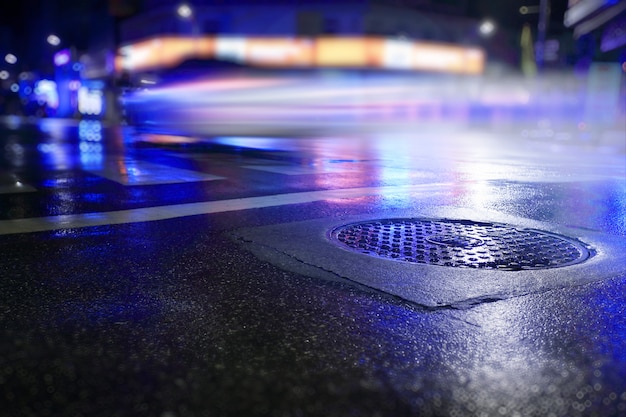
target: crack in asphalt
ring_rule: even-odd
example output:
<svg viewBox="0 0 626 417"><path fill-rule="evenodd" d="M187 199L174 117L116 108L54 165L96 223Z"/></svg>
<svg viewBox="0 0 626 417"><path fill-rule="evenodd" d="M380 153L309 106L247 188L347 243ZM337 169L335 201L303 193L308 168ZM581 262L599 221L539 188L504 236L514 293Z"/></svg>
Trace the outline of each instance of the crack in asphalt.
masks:
<svg viewBox="0 0 626 417"><path fill-rule="evenodd" d="M466 299L447 304L441 304L434 306L420 303L360 282L348 277L342 275L332 270L319 265L313 264L287 252L278 249L272 246L239 236L235 236L238 241L248 244L268 249L276 253L287 257L303 265L315 268L324 272L332 275L340 280L345 281L368 290L391 297L404 304L408 304L422 311L432 312L449 311L462 311L471 309L478 306L528 295L528 293L507 295L503 294L489 295ZM458 320L475 327L482 327L474 323L455 317ZM268 261L275 265L272 261Z"/></svg>

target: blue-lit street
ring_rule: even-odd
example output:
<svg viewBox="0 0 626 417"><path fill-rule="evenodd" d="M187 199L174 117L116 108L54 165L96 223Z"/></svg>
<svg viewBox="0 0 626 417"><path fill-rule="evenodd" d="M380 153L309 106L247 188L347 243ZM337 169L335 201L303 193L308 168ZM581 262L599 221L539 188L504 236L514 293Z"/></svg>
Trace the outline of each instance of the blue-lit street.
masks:
<svg viewBox="0 0 626 417"><path fill-rule="evenodd" d="M626 181L623 143L612 134L584 137L578 131L518 124L474 125L371 120L366 129L355 124L332 136L333 121L327 122L323 134L268 137L222 136L191 140L189 136L161 135L93 121L4 119L0 193L1 302L0 382L3 395L3 415L20 416L380 416L618 416L626 414ZM430 233L425 240L462 250L489 246L478 228L537 231L572 243L589 257L564 265L495 268L496 263L469 263L458 267L354 252L335 239L335 229L348 225L387 219L408 219L475 228L457 235Z"/></svg>
<svg viewBox="0 0 626 417"><path fill-rule="evenodd" d="M60 0L5 1L0 7L0 417L626 417L626 0Z"/></svg>

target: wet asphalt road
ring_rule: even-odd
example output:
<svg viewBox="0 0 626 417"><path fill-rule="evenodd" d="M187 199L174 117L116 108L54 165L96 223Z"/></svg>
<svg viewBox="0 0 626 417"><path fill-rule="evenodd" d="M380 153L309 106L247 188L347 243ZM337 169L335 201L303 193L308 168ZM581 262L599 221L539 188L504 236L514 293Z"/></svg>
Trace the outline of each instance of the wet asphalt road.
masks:
<svg viewBox="0 0 626 417"><path fill-rule="evenodd" d="M622 144L530 137L518 129L455 128L375 130L337 136L217 141L191 146L168 146L131 142L146 138L127 128L47 122L0 129L3 156L0 174L0 394L4 416L626 416L626 166ZM331 228L358 220L397 218L449 218L529 227L580 239L594 255L579 265L532 271L490 271L406 263L347 252L327 239Z"/></svg>

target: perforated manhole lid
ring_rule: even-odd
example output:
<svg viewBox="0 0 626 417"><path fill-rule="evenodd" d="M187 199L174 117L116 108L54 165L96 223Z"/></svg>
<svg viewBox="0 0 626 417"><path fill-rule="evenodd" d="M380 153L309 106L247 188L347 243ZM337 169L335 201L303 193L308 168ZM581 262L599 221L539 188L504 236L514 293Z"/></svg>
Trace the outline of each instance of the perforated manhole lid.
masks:
<svg viewBox="0 0 626 417"><path fill-rule="evenodd" d="M331 239L347 249L372 256L413 263L457 267L505 270L539 269L563 267L583 262L591 256L590 252L582 243L567 237L539 230L518 228L505 224L477 222L464 220L405 218L407 219L386 219L358 222L338 227L331 232Z"/></svg>

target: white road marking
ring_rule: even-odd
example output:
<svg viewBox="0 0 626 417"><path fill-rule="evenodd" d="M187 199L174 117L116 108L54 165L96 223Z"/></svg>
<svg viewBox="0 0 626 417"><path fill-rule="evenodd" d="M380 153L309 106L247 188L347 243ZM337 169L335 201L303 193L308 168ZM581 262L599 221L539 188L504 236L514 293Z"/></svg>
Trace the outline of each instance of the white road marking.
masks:
<svg viewBox="0 0 626 417"><path fill-rule="evenodd" d="M318 201L356 198L365 196L425 193L433 194L452 185L451 183L431 183L425 184L402 186L352 188L344 189L326 190L243 198L215 201L191 203L95 213L73 214L44 217L7 220L0 220L0 235L48 231L75 228L155 221L197 215L297 204L308 203Z"/></svg>

